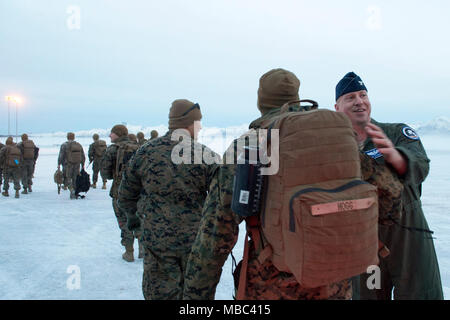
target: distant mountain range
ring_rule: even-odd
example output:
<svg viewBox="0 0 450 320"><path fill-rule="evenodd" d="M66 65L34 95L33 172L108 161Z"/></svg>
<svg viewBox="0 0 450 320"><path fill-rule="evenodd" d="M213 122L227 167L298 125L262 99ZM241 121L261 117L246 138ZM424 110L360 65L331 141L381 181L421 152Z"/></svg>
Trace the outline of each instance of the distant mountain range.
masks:
<svg viewBox="0 0 450 320"><path fill-rule="evenodd" d="M409 123L420 135L450 135L450 117L441 116L427 122ZM227 133L237 137L248 129L248 124L241 124L243 125L226 128L212 127L204 127L200 134L203 136L221 136ZM152 127L145 127L137 125L128 125L129 133L136 133L141 131L149 138L151 130L157 130L161 136L163 134L167 131L167 126L163 125ZM111 129L92 129L90 130L86 130L76 131L75 133L77 137L91 137L94 133L98 133L102 137L108 137ZM53 132L49 133L31 134L33 136L48 137L52 136L65 138L67 133L68 132ZM0 137L7 137L4 135L0 135Z"/></svg>
<svg viewBox="0 0 450 320"><path fill-rule="evenodd" d="M422 123L412 124L410 125L415 129L416 129L419 134L424 135L432 134L441 135L443 134L450 135L450 118L441 116L434 119L430 121Z"/></svg>

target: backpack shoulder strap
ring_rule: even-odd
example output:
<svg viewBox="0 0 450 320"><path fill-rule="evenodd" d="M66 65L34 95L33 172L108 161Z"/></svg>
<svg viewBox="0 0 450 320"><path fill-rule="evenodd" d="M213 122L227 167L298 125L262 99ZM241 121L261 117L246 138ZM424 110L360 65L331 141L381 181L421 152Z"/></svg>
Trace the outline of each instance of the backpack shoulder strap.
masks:
<svg viewBox="0 0 450 320"><path fill-rule="evenodd" d="M247 272L248 268L249 252L249 235L252 240L254 248L258 254L258 259L261 263L265 261L265 259L271 256L271 247L267 246L263 248L263 242L261 237L260 220L258 215L253 215L255 216L250 216L245 219L247 232L246 231L243 257L241 270L240 270L238 290L236 297L237 300L245 300L246 298Z"/></svg>

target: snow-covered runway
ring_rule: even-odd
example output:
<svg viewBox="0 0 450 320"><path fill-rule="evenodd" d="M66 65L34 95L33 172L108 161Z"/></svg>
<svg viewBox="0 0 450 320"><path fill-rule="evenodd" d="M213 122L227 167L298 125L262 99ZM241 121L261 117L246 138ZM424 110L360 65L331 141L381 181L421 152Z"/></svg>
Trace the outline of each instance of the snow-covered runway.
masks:
<svg viewBox="0 0 450 320"><path fill-rule="evenodd" d="M128 263L121 259L123 248L120 243L120 232L111 205L111 199L108 193L111 182L108 180L108 190L91 189L84 200L69 200L68 190L58 195L56 185L53 181L53 174L56 169L58 147L56 143L62 143L61 138L50 142L48 137L41 140L37 136L34 140L41 150L36 169L33 192L18 199L0 197L0 299L143 299L141 288L142 272L142 259L137 259L137 243L135 243L135 262ZM438 256L445 296L450 299L450 204L448 200L450 193L450 171L448 167L450 160L450 146L438 142L436 137L422 137L431 161L431 171L423 187L423 207L431 229L435 231L435 244ZM216 299L232 299L233 283L231 272L231 259L228 259L223 271L221 280L217 289ZM244 228L242 223L239 242L234 251L235 257L239 260L242 255L242 240ZM86 151L90 140L80 139ZM78 275L80 281L78 288L75 280Z"/></svg>

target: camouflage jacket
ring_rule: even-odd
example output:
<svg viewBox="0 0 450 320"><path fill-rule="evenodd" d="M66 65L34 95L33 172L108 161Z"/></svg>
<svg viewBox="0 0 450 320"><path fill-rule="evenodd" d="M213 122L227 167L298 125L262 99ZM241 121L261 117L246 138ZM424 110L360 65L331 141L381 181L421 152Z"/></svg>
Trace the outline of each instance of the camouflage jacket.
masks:
<svg viewBox="0 0 450 320"><path fill-rule="evenodd" d="M5 170L9 168L7 165L7 156L8 150L13 147L17 147L17 145L6 145L0 149L0 168L5 169ZM21 164L23 161L23 154L21 150L21 157L19 161ZM20 148L19 149L20 151Z"/></svg>
<svg viewBox="0 0 450 320"><path fill-rule="evenodd" d="M101 161L103 157L103 156L100 157L96 156L95 151L95 149L97 141L91 143L88 150L88 158L90 162L95 161ZM100 141L104 141L102 140L97 140Z"/></svg>
<svg viewBox="0 0 450 320"><path fill-rule="evenodd" d="M0 152L5 146L5 145L1 143L0 144ZM1 171L3 167L2 162L1 160L0 162L0 171Z"/></svg>
<svg viewBox="0 0 450 320"><path fill-rule="evenodd" d="M177 250L185 253L189 251L197 232L203 206L213 174L217 168L217 164L206 164L203 160L192 162L179 163L173 160L173 154L179 155L180 147L187 148L182 151L183 155L193 155L194 150L199 150L203 153L210 152L219 158L221 157L205 146L188 138L181 141L172 141L171 136L172 132L170 130L165 136L149 141L138 149L137 153L131 159L127 168L124 172L118 195L118 204L126 213L128 217L138 215L143 222L144 236L144 241L148 242L153 249L162 250Z"/></svg>
<svg viewBox="0 0 450 320"><path fill-rule="evenodd" d="M68 146L71 141L67 141L61 145L60 150L58 157L58 166L61 165L66 165L67 150ZM82 148L81 158L82 162L81 163L83 167L85 163L85 158L84 149ZM74 139L73 141L75 141Z"/></svg>
<svg viewBox="0 0 450 320"><path fill-rule="evenodd" d="M147 142L148 140L144 138L142 139L138 139L138 144L141 146Z"/></svg>
<svg viewBox="0 0 450 320"><path fill-rule="evenodd" d="M101 160L101 174L104 179L113 180L109 195L113 198L117 198L119 185L122 177L115 177L117 159L117 155L118 149L120 144L125 143L130 143L128 136L123 136L118 138L115 142L108 146L102 159Z"/></svg>
<svg viewBox="0 0 450 320"><path fill-rule="evenodd" d="M192 248L186 269L183 299L191 299L195 300L214 299L216 287L220 279L222 268L238 239L239 225L244 219L232 212L231 205L235 164L224 164L216 171L211 184L209 193L205 203L198 233ZM367 181L379 187L379 193L388 199L383 204L384 210L397 217L400 211L400 200L402 189L400 182L396 179L385 165L378 165L367 156L361 155L363 177ZM280 298L288 299L294 296L309 299L331 298L336 287L347 287L348 279L341 282L314 290L298 288L290 295L293 284L289 283ZM279 114L279 108L266 114L252 123L250 128L257 128L265 121ZM286 286L282 279L292 279L289 275L275 270L271 277L280 280L275 282ZM344 292L344 298L349 298L351 294L351 285L348 292ZM283 287L279 286L278 291L283 291ZM250 273L247 279L251 283ZM254 255L250 251L250 256Z"/></svg>
<svg viewBox="0 0 450 320"><path fill-rule="evenodd" d="M37 160L38 156L38 152L39 148L37 148L34 144L34 158L32 161L31 159L25 160L24 158L24 161L31 161L35 162ZM23 155L24 153L24 147L23 142L19 142L17 145L17 146L21 151ZM33 144L35 143L31 140L28 140L33 142Z"/></svg>

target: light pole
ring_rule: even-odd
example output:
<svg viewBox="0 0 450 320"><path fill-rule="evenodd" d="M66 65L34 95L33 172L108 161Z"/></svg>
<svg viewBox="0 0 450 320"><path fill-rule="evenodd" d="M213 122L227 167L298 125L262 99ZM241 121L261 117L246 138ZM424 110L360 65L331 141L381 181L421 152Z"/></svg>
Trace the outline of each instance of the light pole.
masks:
<svg viewBox="0 0 450 320"><path fill-rule="evenodd" d="M11 101L16 103L16 141L17 143L18 129L18 105L21 101L22 100L18 97L12 96L7 96L5 97L8 103L8 136L12 135L11 134L10 117L10 105Z"/></svg>
<svg viewBox="0 0 450 320"><path fill-rule="evenodd" d="M11 96L6 96L5 98L7 102L8 106L8 136L10 136L10 101L14 98Z"/></svg>
<svg viewBox="0 0 450 320"><path fill-rule="evenodd" d="M21 101L22 100L18 97L14 97L14 101L16 104L16 144L18 141L18 105Z"/></svg>
<svg viewBox="0 0 450 320"><path fill-rule="evenodd" d="M16 140L15 138L17 144L18 140L17 142L18 136L18 102L19 101L15 100L16 106Z"/></svg>

